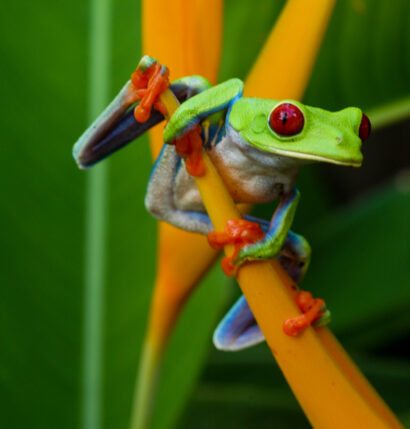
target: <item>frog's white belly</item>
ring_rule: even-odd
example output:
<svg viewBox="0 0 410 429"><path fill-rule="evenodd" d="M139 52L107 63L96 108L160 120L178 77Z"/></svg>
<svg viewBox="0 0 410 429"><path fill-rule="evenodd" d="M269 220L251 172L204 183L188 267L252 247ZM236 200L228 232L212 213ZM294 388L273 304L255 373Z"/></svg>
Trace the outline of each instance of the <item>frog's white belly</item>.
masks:
<svg viewBox="0 0 410 429"><path fill-rule="evenodd" d="M228 136L207 151L228 189L235 202L248 203L260 203L272 201L279 197L282 193L287 193L293 188L299 168L298 162L261 151L247 144L238 144L232 141ZM175 177L174 192L174 203L177 208L182 210L205 211L198 189L192 177L187 172L182 166Z"/></svg>

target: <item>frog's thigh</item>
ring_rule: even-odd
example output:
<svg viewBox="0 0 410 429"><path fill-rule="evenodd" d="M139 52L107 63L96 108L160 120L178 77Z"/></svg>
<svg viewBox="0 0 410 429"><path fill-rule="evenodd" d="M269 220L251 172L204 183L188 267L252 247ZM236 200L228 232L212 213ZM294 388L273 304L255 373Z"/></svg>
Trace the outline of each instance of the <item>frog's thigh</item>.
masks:
<svg viewBox="0 0 410 429"><path fill-rule="evenodd" d="M205 234L213 230L209 217L206 213L196 210L194 205L189 206L187 203L187 209L183 209L175 203L175 179L178 172L184 168L180 163L180 159L176 153L174 147L165 144L152 170L151 176L148 185L145 200L145 204L148 211L156 218L164 221L184 230Z"/></svg>
<svg viewBox="0 0 410 429"><path fill-rule="evenodd" d="M265 338L256 322L247 302L244 296L242 295L219 324L213 335L213 342L217 349L228 351L235 351L250 347L259 343L263 342Z"/></svg>
<svg viewBox="0 0 410 429"><path fill-rule="evenodd" d="M203 204L201 196L198 188L193 177L187 173L186 169L182 162L176 174L174 184L174 195L173 195L175 206L182 210L191 211L206 212L205 208Z"/></svg>

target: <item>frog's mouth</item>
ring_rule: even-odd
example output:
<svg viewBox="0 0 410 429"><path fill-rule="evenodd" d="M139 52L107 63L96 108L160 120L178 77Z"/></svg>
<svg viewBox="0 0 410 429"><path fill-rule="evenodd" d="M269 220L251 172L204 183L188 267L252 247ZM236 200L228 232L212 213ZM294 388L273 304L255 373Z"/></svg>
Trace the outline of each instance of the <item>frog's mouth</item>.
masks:
<svg viewBox="0 0 410 429"><path fill-rule="evenodd" d="M300 164L312 162L324 162L342 166L360 167L362 163L363 157L361 150L361 143L360 138L357 138L357 144L353 158L350 154L347 158L346 153L341 152L328 157L324 154L311 154L304 152L300 152L279 147L259 141L256 144L251 138L242 135L228 123L227 131L231 140L245 153L246 153L258 162L262 164L266 164L266 153L271 154L271 158L277 157L276 161L274 160L273 164L278 165L291 165L296 162Z"/></svg>
<svg viewBox="0 0 410 429"><path fill-rule="evenodd" d="M267 151L276 155L281 156L297 159L305 161L320 162L324 162L337 165L344 166L360 167L362 165L362 161L363 157L359 148L357 159L344 160L340 160L328 157L318 155L301 153L285 150L269 148L266 148Z"/></svg>
<svg viewBox="0 0 410 429"><path fill-rule="evenodd" d="M129 103L132 82L129 81L111 103L84 133L75 144L73 148L73 156L81 169L85 169L97 163L128 144L143 134L151 128L164 120L164 116L158 111L153 108L149 118L146 122L139 123L134 116L134 108L136 103ZM198 92L181 82L175 82L171 84L170 88L181 103Z"/></svg>

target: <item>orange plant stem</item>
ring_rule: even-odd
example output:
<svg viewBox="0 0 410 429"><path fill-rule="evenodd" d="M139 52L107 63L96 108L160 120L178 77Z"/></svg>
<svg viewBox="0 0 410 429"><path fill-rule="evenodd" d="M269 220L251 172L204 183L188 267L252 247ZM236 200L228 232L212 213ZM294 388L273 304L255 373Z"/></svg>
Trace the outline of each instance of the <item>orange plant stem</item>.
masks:
<svg viewBox="0 0 410 429"><path fill-rule="evenodd" d="M238 282L275 358L294 393L311 423L316 428L327 428L366 427L376 428L402 427L398 425L388 424L361 394L332 357L311 326L296 338L285 335L282 329L283 321L300 312L285 287L291 287L292 281L280 266L266 262L245 263L238 271ZM223 231L226 223L230 219L240 219L241 215L222 181L203 149L202 156L205 167L205 174L194 178L208 213L216 230ZM176 110L179 104L171 91L167 90L161 96L161 100L167 108L170 115ZM226 254L231 255L234 247L229 245L225 247Z"/></svg>
<svg viewBox="0 0 410 429"><path fill-rule="evenodd" d="M315 328L317 336L332 358L341 369L356 389L364 398L385 421L394 428L402 428L401 424L391 410L356 365L330 330L326 327ZM298 288L289 277L277 260L272 260L271 264L280 277L281 281L292 298L295 298Z"/></svg>
<svg viewBox="0 0 410 429"><path fill-rule="evenodd" d="M288 0L284 8L246 80L244 95L254 97L271 98L279 100L287 98L301 99L305 90L336 0Z"/></svg>

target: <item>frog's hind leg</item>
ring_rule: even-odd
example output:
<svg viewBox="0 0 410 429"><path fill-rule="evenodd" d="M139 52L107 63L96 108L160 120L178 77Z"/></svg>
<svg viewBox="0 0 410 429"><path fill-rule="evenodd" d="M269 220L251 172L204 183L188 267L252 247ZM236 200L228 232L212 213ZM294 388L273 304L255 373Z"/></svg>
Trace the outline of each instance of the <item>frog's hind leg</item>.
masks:
<svg viewBox="0 0 410 429"><path fill-rule="evenodd" d="M215 331L213 338L213 342L218 349L226 351L236 351L250 347L264 341L264 336L258 325L248 304L244 296L241 296L219 324ZM309 264L311 251L308 242L301 236L291 231L289 231L282 248L277 258L293 280L298 284L305 274ZM243 216L248 220L258 222L261 226L265 233L269 227L269 222L250 216Z"/></svg>
<svg viewBox="0 0 410 429"><path fill-rule="evenodd" d="M208 215L205 212L184 210L177 207L175 202L176 177L181 167L185 168L175 150L175 146L165 144L153 167L147 189L145 200L145 204L148 211L156 218L167 222L179 228L189 231L203 234L207 234L214 229Z"/></svg>
<svg viewBox="0 0 410 429"><path fill-rule="evenodd" d="M250 347L259 343L263 342L265 338L256 322L252 312L244 296L242 295L222 320L215 331L213 337L213 341L216 348L226 351L235 351Z"/></svg>
<svg viewBox="0 0 410 429"><path fill-rule="evenodd" d="M155 217L182 229L203 234L207 234L213 230L209 217L204 211L203 204L195 200L199 193L191 177L187 179L186 174L180 173L181 161L172 145L165 144L159 157L153 168L149 182L145 202L147 210ZM188 81L179 81L188 88L200 85L201 89L197 95L191 97L180 106L172 116L164 131L164 142L170 143L196 127L202 121L207 120L208 124L204 127L206 140L203 144L208 144L209 136L217 124L215 138L221 137L221 131L220 123L224 113L235 100L241 96L243 89L243 82L237 79L233 79L206 90L204 82L197 82L195 77L191 77ZM215 117L212 121L208 118L219 111L222 117Z"/></svg>

